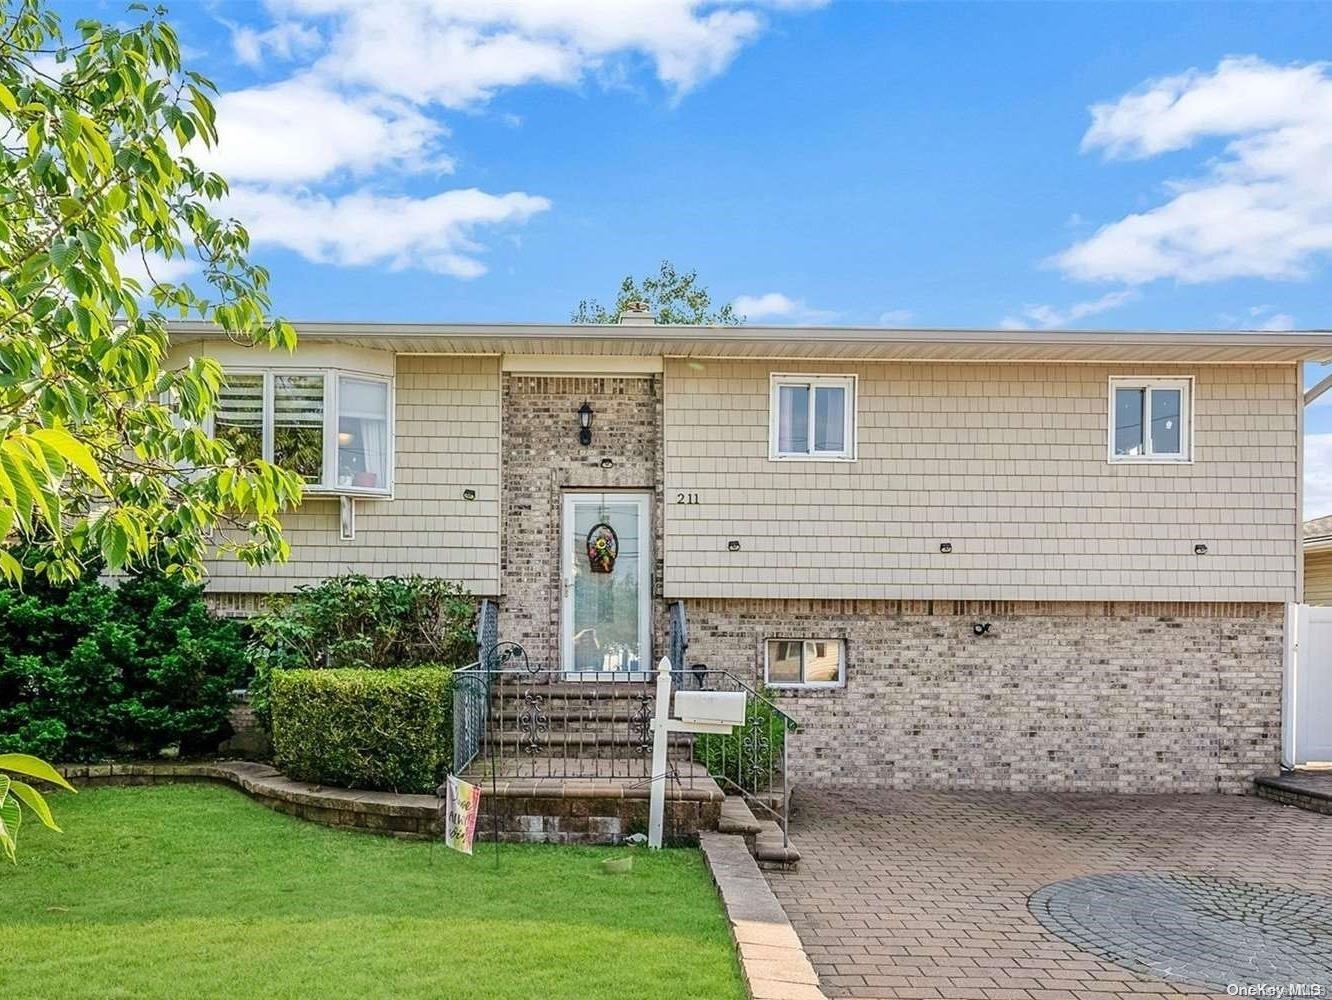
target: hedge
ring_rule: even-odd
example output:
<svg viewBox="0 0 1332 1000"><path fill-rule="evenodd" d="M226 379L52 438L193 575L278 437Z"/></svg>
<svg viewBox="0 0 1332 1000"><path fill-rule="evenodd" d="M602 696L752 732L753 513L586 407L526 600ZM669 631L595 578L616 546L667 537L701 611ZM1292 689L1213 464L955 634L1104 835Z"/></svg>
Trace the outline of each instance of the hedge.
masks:
<svg viewBox="0 0 1332 1000"><path fill-rule="evenodd" d="M451 669L427 666L397 669L297 669L276 671L271 678L272 732L276 765L290 778L313 783L363 789L416 793L433 793L449 768L451 757Z"/></svg>
<svg viewBox="0 0 1332 1000"><path fill-rule="evenodd" d="M115 757L148 758L170 748L184 755L213 752L231 732L228 722L232 690L247 683L246 638L241 624L216 617L207 609L199 586L157 574L134 576L111 588L95 579L95 568L87 579L56 587L34 576L21 588L0 586L0 753L17 752L68 762Z"/></svg>

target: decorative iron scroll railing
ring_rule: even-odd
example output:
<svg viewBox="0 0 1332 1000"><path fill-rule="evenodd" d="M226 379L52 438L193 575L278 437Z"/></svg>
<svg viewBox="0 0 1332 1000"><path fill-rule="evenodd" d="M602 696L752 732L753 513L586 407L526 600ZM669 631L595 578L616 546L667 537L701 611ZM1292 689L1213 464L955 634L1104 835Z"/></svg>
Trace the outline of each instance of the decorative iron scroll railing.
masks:
<svg viewBox="0 0 1332 1000"><path fill-rule="evenodd" d="M652 719L656 710L655 683L645 674L618 674L601 671L565 671L531 667L520 645L500 642L489 648L478 662L454 673L454 770L477 779L594 779L648 783L652 778ZM788 771L788 736L798 730L796 721L772 701L730 672L698 666L671 673L681 678L678 688L743 692L748 696L746 722L730 735L670 734L666 779L676 786L691 787L703 780L713 780L775 821L786 837L789 800Z"/></svg>

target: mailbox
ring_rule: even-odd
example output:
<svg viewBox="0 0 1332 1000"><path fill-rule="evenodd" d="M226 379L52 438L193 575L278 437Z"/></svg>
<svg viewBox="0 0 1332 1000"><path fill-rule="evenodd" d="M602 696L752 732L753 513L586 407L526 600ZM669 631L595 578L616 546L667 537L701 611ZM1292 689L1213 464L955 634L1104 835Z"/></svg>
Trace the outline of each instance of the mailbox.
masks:
<svg viewBox="0 0 1332 1000"><path fill-rule="evenodd" d="M739 726L744 724L746 712L746 694L742 692L679 691L675 693L675 710L678 720L687 723Z"/></svg>

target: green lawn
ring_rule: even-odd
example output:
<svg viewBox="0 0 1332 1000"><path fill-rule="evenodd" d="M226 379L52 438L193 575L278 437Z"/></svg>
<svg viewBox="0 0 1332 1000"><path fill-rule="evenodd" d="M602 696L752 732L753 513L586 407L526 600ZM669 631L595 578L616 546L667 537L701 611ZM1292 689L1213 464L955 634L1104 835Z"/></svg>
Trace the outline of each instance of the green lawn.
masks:
<svg viewBox="0 0 1332 1000"><path fill-rule="evenodd" d="M94 790L51 797L63 836L25 822L16 869L0 861L0 981L4 1000L28 998L219 998L391 998L585 1000L671 997L726 1000L744 995L722 908L697 851L633 849L634 872L620 877L601 873L599 860L631 849L503 846L498 871L490 844L469 859L437 845L331 830L273 813L226 786L180 785Z"/></svg>

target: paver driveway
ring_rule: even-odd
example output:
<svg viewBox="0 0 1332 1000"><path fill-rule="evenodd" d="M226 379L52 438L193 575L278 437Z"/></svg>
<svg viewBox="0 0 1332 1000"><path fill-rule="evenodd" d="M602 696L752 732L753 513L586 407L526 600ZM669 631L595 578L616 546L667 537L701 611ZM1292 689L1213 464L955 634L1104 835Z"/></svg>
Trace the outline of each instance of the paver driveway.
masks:
<svg viewBox="0 0 1332 1000"><path fill-rule="evenodd" d="M1332 818L1250 797L873 792L801 789L791 831L803 855L796 872L769 872L770 882L796 928L829 997L1112 1000L1149 995L1225 996L1143 975L1069 943L1043 928L1029 910L1028 897L1046 884L1078 876L1120 872L1210 876L1203 883L1230 880L1332 896ZM1332 932L1320 914L1315 933Z"/></svg>

